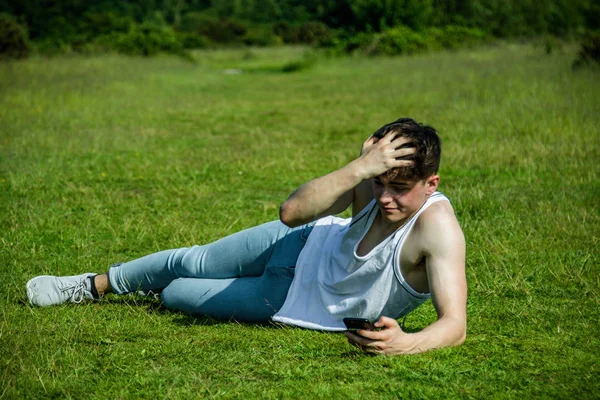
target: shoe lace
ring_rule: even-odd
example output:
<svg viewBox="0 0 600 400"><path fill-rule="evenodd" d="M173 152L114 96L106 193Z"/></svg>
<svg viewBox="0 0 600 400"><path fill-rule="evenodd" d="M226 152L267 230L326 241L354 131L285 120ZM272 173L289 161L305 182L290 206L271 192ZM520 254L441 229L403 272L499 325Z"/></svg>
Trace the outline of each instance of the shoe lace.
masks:
<svg viewBox="0 0 600 400"><path fill-rule="evenodd" d="M67 295L70 296L70 300L75 303L81 303L85 298L86 284L84 278L82 280L74 284L62 288L62 292L67 292L73 291Z"/></svg>

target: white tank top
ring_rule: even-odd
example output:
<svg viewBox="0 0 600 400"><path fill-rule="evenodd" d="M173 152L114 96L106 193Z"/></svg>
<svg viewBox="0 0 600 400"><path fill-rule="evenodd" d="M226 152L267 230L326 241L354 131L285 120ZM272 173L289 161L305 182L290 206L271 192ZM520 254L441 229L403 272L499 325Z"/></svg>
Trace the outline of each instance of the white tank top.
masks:
<svg viewBox="0 0 600 400"><path fill-rule="evenodd" d="M368 231L378 211L375 199L352 219L346 219L330 216L317 220L297 261L295 275L283 306L273 317L274 321L295 325L311 329L334 331L346 330L342 320L346 317L358 317L376 321L381 315L397 319L409 313L430 298L429 294L418 293L407 284L402 275L400 265L400 251L405 240L420 214L432 204L442 200L449 201L442 193L435 192L405 225L391 235L364 256L357 256L357 247Z"/></svg>

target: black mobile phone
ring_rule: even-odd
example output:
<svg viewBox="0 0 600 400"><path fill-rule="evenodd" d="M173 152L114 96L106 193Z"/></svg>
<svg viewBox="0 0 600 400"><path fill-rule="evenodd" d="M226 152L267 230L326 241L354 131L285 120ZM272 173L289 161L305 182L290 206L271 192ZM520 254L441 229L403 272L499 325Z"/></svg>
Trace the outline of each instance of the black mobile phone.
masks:
<svg viewBox="0 0 600 400"><path fill-rule="evenodd" d="M364 318L355 318L347 317L349 318L344 318L343 321L349 331L355 331L360 329L365 330L375 330L375 328L371 322L368 319Z"/></svg>

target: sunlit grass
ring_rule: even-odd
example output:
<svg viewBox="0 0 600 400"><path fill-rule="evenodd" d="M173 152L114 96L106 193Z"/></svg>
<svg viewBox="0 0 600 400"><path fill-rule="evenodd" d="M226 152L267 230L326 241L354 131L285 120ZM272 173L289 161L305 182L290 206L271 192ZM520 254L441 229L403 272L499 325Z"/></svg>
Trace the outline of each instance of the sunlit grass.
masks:
<svg viewBox="0 0 600 400"><path fill-rule="evenodd" d="M595 397L598 390L600 284L598 276L599 220L600 82L597 69L571 70L576 50L568 46L548 56L539 47L511 46L399 58L320 58L301 72L281 73L282 66L311 57L304 48L205 51L194 54L196 65L174 58L140 59L114 56L35 59L0 66L0 398L264 397L377 398ZM110 297L101 303L38 309L25 305L25 281L36 275L103 271L114 262L132 259L154 251L212 241L230 233L276 218L279 204L301 183L338 167L356 156L363 140L379 126L401 116L409 116L439 128L444 144L440 189L452 199L468 241L469 333L464 346L415 356L391 358L361 356L338 334L197 319L163 310L156 302L135 297ZM432 304L427 304L402 321L407 330L420 330L436 318Z"/></svg>

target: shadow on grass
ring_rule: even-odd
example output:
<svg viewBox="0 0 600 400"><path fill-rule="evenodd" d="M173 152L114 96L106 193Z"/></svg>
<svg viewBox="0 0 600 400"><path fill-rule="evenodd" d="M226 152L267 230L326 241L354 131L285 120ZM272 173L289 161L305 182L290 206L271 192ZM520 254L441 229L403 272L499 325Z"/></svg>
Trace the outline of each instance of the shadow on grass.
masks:
<svg viewBox="0 0 600 400"><path fill-rule="evenodd" d="M266 328L277 328L275 325L269 322L253 322L249 323L235 320L236 319L222 320L216 319L208 316L200 315L193 315L182 313L183 312L169 310L161 306L162 312L168 313L176 315L176 318L172 320L176 324L183 326L202 326L225 325L235 324L243 326L258 326Z"/></svg>
<svg viewBox="0 0 600 400"><path fill-rule="evenodd" d="M282 63L256 65L243 67L239 69L232 69L226 70L228 74L251 73L291 73L305 71L311 69L316 64L317 58L314 54L305 54L301 59L289 61Z"/></svg>
<svg viewBox="0 0 600 400"><path fill-rule="evenodd" d="M144 296L134 294L122 296L108 296L102 299L103 304L135 306L144 309L150 313L154 313L164 315L171 315L175 317L171 321L177 325L186 326L202 326L227 325L234 323L245 326L259 326L271 328L275 328L274 324L270 322L257 323L255 322L250 323L234 320L236 319L221 320L205 315L197 315L187 314L183 312L169 309L165 307L159 298L151 296Z"/></svg>
<svg viewBox="0 0 600 400"><path fill-rule="evenodd" d="M141 309L144 309L150 313L155 313L163 315L171 315L175 316L172 322L181 326L204 326L229 325L233 323L244 326L256 326L264 328L276 330L283 329L298 329L303 330L304 328L288 325L273 321L261 322L246 322L233 319L221 320L204 315L193 315L184 313L180 311L170 310L163 305L159 298L152 295L147 296L135 294L121 296L109 295L95 302L95 304L102 305L117 305L134 306ZM26 307L34 307L29 304L26 294L12 299L15 304ZM405 318L399 324L404 332L409 333L415 333L422 329L410 327L410 328L405 327ZM313 330L316 332L327 334L344 332L335 332L323 330ZM360 353L348 352L341 355L343 357L349 357ZM80 304L74 304L75 307Z"/></svg>
<svg viewBox="0 0 600 400"><path fill-rule="evenodd" d="M370 353L366 353L361 351L357 349L353 350L352 350L340 353L339 356L340 358L349 359L358 359L362 357L368 356L369 357L375 357L379 356L378 354Z"/></svg>

